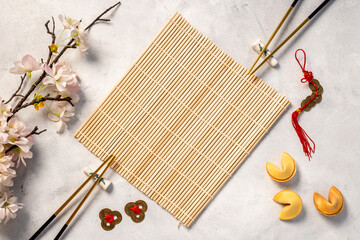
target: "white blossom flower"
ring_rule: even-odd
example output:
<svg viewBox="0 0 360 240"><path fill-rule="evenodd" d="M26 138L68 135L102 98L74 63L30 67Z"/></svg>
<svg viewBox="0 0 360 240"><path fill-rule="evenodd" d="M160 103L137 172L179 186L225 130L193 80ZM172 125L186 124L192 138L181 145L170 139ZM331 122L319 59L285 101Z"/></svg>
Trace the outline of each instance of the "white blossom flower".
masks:
<svg viewBox="0 0 360 240"><path fill-rule="evenodd" d="M75 19L73 19L64 15L60 14L58 17L59 19L62 23L65 29L70 29L75 28L79 25L79 21Z"/></svg>
<svg viewBox="0 0 360 240"><path fill-rule="evenodd" d="M12 145L16 145L18 147L13 150L10 152L14 153L14 159L18 161L17 162L16 167L19 167L21 161L25 167L26 165L25 159L32 158L33 154L30 150L34 142L32 137L24 138L26 137L20 137L17 141L13 142L11 142Z"/></svg>
<svg viewBox="0 0 360 240"><path fill-rule="evenodd" d="M1 121L0 122L0 132L5 132L5 131L7 127L7 121L5 120Z"/></svg>
<svg viewBox="0 0 360 240"><path fill-rule="evenodd" d="M5 148L3 144L0 143L0 152L4 151Z"/></svg>
<svg viewBox="0 0 360 240"><path fill-rule="evenodd" d="M53 102L50 107L50 109L48 113L48 118L52 121L56 122L56 130L58 133L62 133L67 127L66 122L70 121L70 117L74 116L74 107L70 104L67 102Z"/></svg>
<svg viewBox="0 0 360 240"><path fill-rule="evenodd" d="M0 158L0 192L2 192L7 188L13 186L13 184L12 177L13 179L16 175L16 171L13 169L10 168L14 166L14 162L12 160L12 156L6 155L1 157Z"/></svg>
<svg viewBox="0 0 360 240"><path fill-rule="evenodd" d="M1 156L0 154L0 172L7 172L9 168L14 166L14 162L12 160L12 156L8 155Z"/></svg>
<svg viewBox="0 0 360 240"><path fill-rule="evenodd" d="M40 64L35 58L28 54L24 56L21 61L18 61L14 62L14 64L15 66L10 69L10 73L19 74L21 74L28 73L30 78L31 75L31 72L34 71L41 69L41 65Z"/></svg>
<svg viewBox="0 0 360 240"><path fill-rule="evenodd" d="M2 192L4 193L0 193L0 223L4 221L5 225L10 219L12 219L16 217L16 212L23 207L23 204L19 203L17 203L17 198L13 195L7 196L10 195L6 192Z"/></svg>
<svg viewBox="0 0 360 240"><path fill-rule="evenodd" d="M8 134L4 132L1 132L0 130L0 152L3 152L5 148L6 143L7 145L8 139Z"/></svg>
<svg viewBox="0 0 360 240"><path fill-rule="evenodd" d="M27 129L25 124L19 120L18 119L17 117L14 117L10 119L6 128L6 131L8 135L8 139L7 143L10 145L15 145L18 147L11 151L15 154L13 158L18 160L17 164L17 168L20 164L20 161L26 166L25 158L30 158L32 157L32 153L30 149L33 144L33 138L31 137L25 137L30 133Z"/></svg>
<svg viewBox="0 0 360 240"><path fill-rule="evenodd" d="M8 188L13 186L13 178L16 177L16 173L14 169L9 169L9 171L7 172L0 172L0 193L5 191L9 189Z"/></svg>
<svg viewBox="0 0 360 240"><path fill-rule="evenodd" d="M7 126L7 122L5 121L1 121L0 119L0 155L2 151L3 152L5 147L3 146L7 143L8 139L8 135L5 131L5 130Z"/></svg>
<svg viewBox="0 0 360 240"><path fill-rule="evenodd" d="M26 125L15 116L11 118L7 124L6 128L5 129L9 135L9 138L14 138L9 140L12 142L14 142L20 140L20 137L25 137L29 132L27 129Z"/></svg>
<svg viewBox="0 0 360 240"><path fill-rule="evenodd" d="M20 147L16 149L12 152L16 153L14 155L14 159L17 159L17 163L16 167L19 167L21 161L26 168L26 164L25 159L29 159L33 157L33 153L30 150L30 149L34 142L32 137L29 137L28 139L29 141L27 145L30 147L25 149Z"/></svg>
<svg viewBox="0 0 360 240"><path fill-rule="evenodd" d="M88 50L90 46L88 40L88 38L86 30L82 28L79 25L79 27L71 31L71 37L72 35L76 43L76 46L79 48L80 52L82 55L86 55L87 53L86 51Z"/></svg>
<svg viewBox="0 0 360 240"><path fill-rule="evenodd" d="M0 121L6 121L7 118L11 116L12 116L11 108L9 104L5 104L4 100L0 97Z"/></svg>
<svg viewBox="0 0 360 240"><path fill-rule="evenodd" d="M80 85L78 79L78 78L75 72L73 72L69 65L65 62L55 64L51 69L46 63L44 68L46 73L49 75L43 79L43 84L48 85L54 86L55 90L59 91L60 92L73 92L77 93L80 89Z"/></svg>

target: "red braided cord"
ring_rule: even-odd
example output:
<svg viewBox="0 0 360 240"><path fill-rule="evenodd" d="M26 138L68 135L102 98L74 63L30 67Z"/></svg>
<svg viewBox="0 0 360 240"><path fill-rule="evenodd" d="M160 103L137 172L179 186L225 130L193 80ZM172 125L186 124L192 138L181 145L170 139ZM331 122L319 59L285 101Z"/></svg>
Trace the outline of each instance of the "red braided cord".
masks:
<svg viewBox="0 0 360 240"><path fill-rule="evenodd" d="M136 214L140 214L141 210L138 205L134 205L136 206L130 207L130 210L134 212Z"/></svg>
<svg viewBox="0 0 360 240"><path fill-rule="evenodd" d="M106 222L111 223L115 221L114 219L114 215L110 214L105 214L105 216Z"/></svg>

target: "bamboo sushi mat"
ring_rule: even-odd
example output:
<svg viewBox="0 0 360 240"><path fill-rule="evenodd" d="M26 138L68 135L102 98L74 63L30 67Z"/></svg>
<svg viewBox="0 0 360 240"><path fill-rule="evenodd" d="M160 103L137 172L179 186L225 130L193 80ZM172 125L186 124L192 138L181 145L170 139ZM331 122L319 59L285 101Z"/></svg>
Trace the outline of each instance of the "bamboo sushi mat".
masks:
<svg viewBox="0 0 360 240"><path fill-rule="evenodd" d="M248 155L289 104L289 100L260 79L254 76L250 78L246 76L246 69L234 60L187 22L180 14L176 13L102 103L76 132L74 136L103 161L111 154L118 156L112 168L136 187L171 213L185 225L190 226L196 218Z"/></svg>

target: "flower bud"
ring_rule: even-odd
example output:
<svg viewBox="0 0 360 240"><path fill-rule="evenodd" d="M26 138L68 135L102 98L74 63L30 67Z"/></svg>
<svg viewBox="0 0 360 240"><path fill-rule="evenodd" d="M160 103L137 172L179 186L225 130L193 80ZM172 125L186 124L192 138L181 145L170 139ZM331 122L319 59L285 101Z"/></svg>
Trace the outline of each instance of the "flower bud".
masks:
<svg viewBox="0 0 360 240"><path fill-rule="evenodd" d="M49 47L50 51L53 53L58 53L58 50L57 52L58 48L55 44L51 44Z"/></svg>

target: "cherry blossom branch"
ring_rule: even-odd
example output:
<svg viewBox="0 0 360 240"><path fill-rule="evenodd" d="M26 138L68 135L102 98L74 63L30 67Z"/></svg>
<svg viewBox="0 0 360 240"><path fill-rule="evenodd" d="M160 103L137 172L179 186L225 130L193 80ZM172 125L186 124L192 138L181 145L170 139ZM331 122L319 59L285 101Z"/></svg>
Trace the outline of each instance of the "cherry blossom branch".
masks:
<svg viewBox="0 0 360 240"><path fill-rule="evenodd" d="M117 2L117 3L107 9L101 14L91 23L85 28L85 30L89 30L93 25L99 21L103 21L108 22L112 20L108 19L103 19L102 16L104 15L112 9L116 7L121 5L121 2ZM65 51L69 48L76 48L75 44L73 44L74 40L73 38L72 38L61 51L53 61L50 66L50 67L58 61Z"/></svg>
<svg viewBox="0 0 360 240"><path fill-rule="evenodd" d="M112 9L116 7L121 5L121 2L117 2L117 3L107 9L100 15L90 24L84 29L86 30L90 29L93 25L99 21L111 21L108 19L103 19L102 16L104 15Z"/></svg>
<svg viewBox="0 0 360 240"><path fill-rule="evenodd" d="M50 97L50 94L47 94L46 96L35 99L34 99L30 102L23 105L17 109L14 109L13 111L13 115L17 112L24 108L31 106L34 106L32 105L36 104L47 101L65 101L74 106L74 104L70 101L72 100L71 97L61 97L61 95L59 95L55 97Z"/></svg>
<svg viewBox="0 0 360 240"><path fill-rule="evenodd" d="M4 103L7 104L11 102L14 97L18 96L25 97L22 95L18 94L22 87L27 74L23 74L25 75L21 76L21 81L18 88L10 98L9 100Z"/></svg>
<svg viewBox="0 0 360 240"><path fill-rule="evenodd" d="M49 66L52 67L53 65L53 64L57 63L60 58L68 48L76 48L75 43L72 45L71 45L74 41L73 37L60 52L55 58Z"/></svg>
<svg viewBox="0 0 360 240"><path fill-rule="evenodd" d="M39 135L44 132L48 130L46 129L44 129L40 131L38 131L38 126L35 126L33 130L28 134L24 137L27 138L33 135ZM10 148L5 151L5 154L9 153L11 151L17 148L19 146L14 145L13 144Z"/></svg>
<svg viewBox="0 0 360 240"><path fill-rule="evenodd" d="M121 5L121 2L117 2L117 3L107 9L101 14L91 23L85 28L85 30L89 30L93 25L99 21L103 21L108 22L112 20L108 19L104 19L101 17L111 10L116 7ZM58 61L65 51L69 48L76 48L75 44L71 44L74 42L74 38L72 38L61 51L53 61L50 66L50 67Z"/></svg>
<svg viewBox="0 0 360 240"><path fill-rule="evenodd" d="M52 19L52 31L50 31L49 26L50 20L48 20L45 24L46 29L48 34L50 34L52 38L52 44L55 44L56 39L55 30L55 22L53 16ZM52 53L53 53L50 46L49 47L49 51L48 58L46 63L49 64L49 63L51 59Z"/></svg>
<svg viewBox="0 0 360 240"><path fill-rule="evenodd" d="M14 114L24 107L22 107L24 103L33 91L34 91L38 84L40 84L45 77L46 76L46 72L44 70L43 72L37 80L33 83L27 93L22 97L13 110ZM73 37L60 52L56 57L51 63L48 67L52 67L60 58L65 52L68 48L76 48L75 43L73 45L74 39ZM117 2L117 3L107 9L95 19L92 23L88 25L85 29L86 30L90 29L93 25L99 21L106 21L109 19L103 19L102 16L104 15L112 9L122 4L120 3L122 2ZM48 28L48 23L45 25L47 29L51 34L51 32ZM6 120L8 121L12 118L10 117ZM55 25L54 24L53 27L53 31L55 27Z"/></svg>

